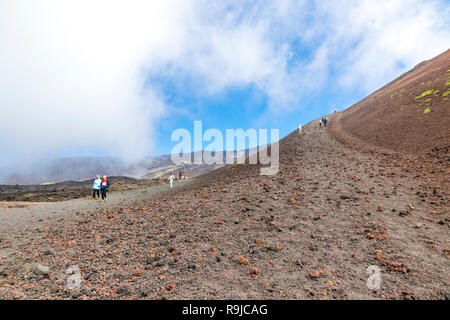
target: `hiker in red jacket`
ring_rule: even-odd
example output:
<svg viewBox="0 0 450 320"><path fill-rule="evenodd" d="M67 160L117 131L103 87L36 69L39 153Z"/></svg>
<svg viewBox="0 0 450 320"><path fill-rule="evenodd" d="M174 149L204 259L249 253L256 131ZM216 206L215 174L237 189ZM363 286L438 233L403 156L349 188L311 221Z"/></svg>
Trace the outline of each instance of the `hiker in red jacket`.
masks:
<svg viewBox="0 0 450 320"><path fill-rule="evenodd" d="M103 178L101 184L101 190L102 200L103 202L107 201L106 196L109 186L109 182L106 176L103 176Z"/></svg>

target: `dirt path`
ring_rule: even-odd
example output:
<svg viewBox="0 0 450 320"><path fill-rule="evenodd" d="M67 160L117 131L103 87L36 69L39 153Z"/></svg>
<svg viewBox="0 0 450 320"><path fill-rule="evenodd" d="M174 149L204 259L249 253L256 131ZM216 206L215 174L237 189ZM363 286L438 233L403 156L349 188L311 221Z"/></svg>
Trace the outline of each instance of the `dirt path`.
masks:
<svg viewBox="0 0 450 320"><path fill-rule="evenodd" d="M115 208L126 207L133 203L156 196L163 193L177 192L180 187L186 187L192 180L174 181L174 188L171 190L167 184L147 187L141 189L137 189L108 193L107 202L103 202L100 200L92 200L88 198L75 199L67 201L57 202L0 202L0 256L6 256L15 250L24 243L42 237L42 230L59 222L74 220L78 219L80 214L84 212L91 212L107 210L112 210Z"/></svg>
<svg viewBox="0 0 450 320"><path fill-rule="evenodd" d="M163 193L167 193L171 191L168 184L152 186L140 189L129 190L118 192L112 192L108 193L107 203L99 200L91 200L91 198L85 198L59 202L0 202L0 234L4 234L10 232L14 232L32 224L43 222L43 220L63 219L82 211L91 210L97 210L102 208L106 208L110 209L122 205L126 206L131 202L149 198L155 195ZM183 180L181 181L175 181L173 191L176 192L181 186L185 186L192 180Z"/></svg>
<svg viewBox="0 0 450 320"><path fill-rule="evenodd" d="M420 298L444 299L450 286L448 252L450 245L447 201L437 194L421 198L425 182L402 166L400 161L377 153L364 153L346 147L330 136L329 128L319 128L317 121L304 126L301 136L295 131L280 143L281 172L273 176L260 176L257 166L239 165L218 170L173 194L162 193L157 198L144 194L117 195L114 208L104 207L101 203L86 202L81 209L76 209L69 203L55 211L62 210L65 214L44 213L47 203L34 211L49 215L48 223L42 229L34 224L15 234L24 237L20 246L0 260L9 273L0 292L1 298L72 298L95 299L103 298L152 299L256 299L407 299ZM82 289L73 292L66 288L64 271L68 264L79 265L83 276ZM368 290L366 268L373 265L381 269L382 283L379 290ZM48 277L32 276L26 266L33 263L43 263L52 269ZM73 211L76 218L59 221ZM333 114L331 121L339 121L338 116Z"/></svg>

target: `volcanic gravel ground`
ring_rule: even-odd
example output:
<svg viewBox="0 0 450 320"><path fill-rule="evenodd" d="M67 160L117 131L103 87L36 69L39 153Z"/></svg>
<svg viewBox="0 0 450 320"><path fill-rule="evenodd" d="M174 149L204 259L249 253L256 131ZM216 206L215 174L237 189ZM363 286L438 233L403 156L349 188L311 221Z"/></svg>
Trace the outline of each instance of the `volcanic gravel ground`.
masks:
<svg viewBox="0 0 450 320"><path fill-rule="evenodd" d="M437 181L448 173L446 165L429 158L429 165L434 165L435 173L419 174L420 167L409 166L412 160L395 154L359 151L345 143L345 135L336 124L331 132L314 122L304 126L302 134L295 131L280 142L280 172L273 176L260 176L259 165L231 165L206 174L172 190L140 195L132 193L119 202L104 206L84 207L80 204L75 213L67 212L63 220L55 213L44 220L10 232L8 240L0 240L0 298L8 299L291 299L443 299L449 296L449 260L450 247L447 186ZM373 264L381 269L381 289L369 290L365 284L369 276L365 270ZM80 289L68 289L66 269L72 265L80 267L82 280ZM49 267L49 272L36 272L36 263ZM16 208L7 212L9 219L24 209ZM41 213L37 205L34 210L36 216L51 209L48 205ZM340 121L336 115L331 117L331 123Z"/></svg>

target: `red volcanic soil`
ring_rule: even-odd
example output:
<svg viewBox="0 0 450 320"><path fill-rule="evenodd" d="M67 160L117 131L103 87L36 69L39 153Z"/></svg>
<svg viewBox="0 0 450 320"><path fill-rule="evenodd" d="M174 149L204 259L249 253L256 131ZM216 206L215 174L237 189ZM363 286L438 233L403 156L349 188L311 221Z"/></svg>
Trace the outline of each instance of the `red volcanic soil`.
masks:
<svg viewBox="0 0 450 320"><path fill-rule="evenodd" d="M421 63L411 70L343 112L341 121L344 132L356 138L360 139L362 144L393 150L415 155L435 152L443 149L447 154L450 143L450 49L440 55L430 60Z"/></svg>
<svg viewBox="0 0 450 320"><path fill-rule="evenodd" d="M450 299L450 255L448 184L448 153L441 148L449 143L442 136L444 129L434 115L447 119L440 102L430 104L431 113L419 114L414 105L397 110L394 99L413 99L425 90L438 88L439 93L429 95L437 101L443 89L434 86L435 64L431 61L417 69L423 76L411 72L374 94L381 103L368 108L370 97L343 113L330 115L331 127L319 127L315 121L304 126L300 135L297 130L280 141L280 171L273 176L261 176L260 165L240 164L229 165L192 179L176 181L172 190L143 193L131 191L125 198L117 191L117 202L97 203L89 208L80 200L73 201L72 213L61 213L64 202L26 208L32 220L19 229L14 219L24 215L20 207L0 212L0 217L9 222L0 224L0 299L327 299ZM413 141L407 134L405 122L434 124L435 130L425 129L428 146L420 135L415 152ZM77 265L81 274L81 288L67 287L67 267ZM367 286L373 268L380 270L380 287L376 289ZM419 83L430 81L430 85L412 92L413 87L405 85L408 79ZM407 118L388 117L374 106L397 115L403 110ZM37 272L36 263L49 267L48 273ZM366 123L372 135L364 132L361 122ZM389 141L392 136L398 137L395 142Z"/></svg>

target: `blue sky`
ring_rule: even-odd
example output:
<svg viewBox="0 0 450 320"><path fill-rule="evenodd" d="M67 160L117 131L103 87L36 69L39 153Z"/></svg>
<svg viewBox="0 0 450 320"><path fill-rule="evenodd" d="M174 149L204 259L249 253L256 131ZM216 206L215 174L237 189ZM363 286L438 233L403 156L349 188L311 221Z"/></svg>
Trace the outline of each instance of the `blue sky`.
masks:
<svg viewBox="0 0 450 320"><path fill-rule="evenodd" d="M131 160L151 155L168 154L175 145L169 138L173 130L179 128L192 129L194 120L203 120L203 127L221 129L278 128L282 137L304 124L333 110L347 108L423 60L432 58L450 48L449 0L399 0L393 1L351 0L321 0L213 1L201 0L131 1L82 0L78 1L30 0L31 1L0 1L0 123L0 163L34 160L46 157L83 155L90 156L117 156Z"/></svg>
<svg viewBox="0 0 450 320"><path fill-rule="evenodd" d="M252 85L240 87L229 88L218 94L203 96L184 88L180 88L169 79L158 79L151 80L157 82L153 85L161 86L161 90L167 94L166 102L176 109L161 120L156 136L158 143L152 155L169 154L177 142L170 141L171 132L178 128L186 128L193 134L194 121L201 120L203 125L203 132L209 128L216 128L222 131L225 136L225 129L234 129L241 128L245 130L252 128L269 130L275 128L280 130L280 137L284 137L298 127L299 123L305 124L325 114L330 113L336 106L340 111L363 98L367 94L362 90L355 89L344 92L331 84L323 93L313 93L309 96L304 96L302 100L292 107L289 112L277 114L272 117L267 118L268 98L266 94ZM254 147L252 144L245 147ZM203 148L209 143L205 142Z"/></svg>

